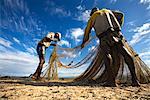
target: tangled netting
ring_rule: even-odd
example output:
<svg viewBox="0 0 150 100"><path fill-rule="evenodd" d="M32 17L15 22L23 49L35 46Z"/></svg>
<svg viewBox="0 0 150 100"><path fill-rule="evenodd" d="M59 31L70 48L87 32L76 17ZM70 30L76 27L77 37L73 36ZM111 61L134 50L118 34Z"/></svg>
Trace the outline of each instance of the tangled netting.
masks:
<svg viewBox="0 0 150 100"><path fill-rule="evenodd" d="M108 76L107 74L103 74L105 70L104 57L101 49L99 43L95 44L96 37L93 37L89 39L89 40L85 45L85 47L92 46L92 49L89 50L89 49L83 51L81 48L81 46L78 46L74 48L63 48L59 46L56 46L53 51L50 57L48 66L46 68L43 72L43 77L50 79L58 79L58 73L57 69L58 67L71 68L77 68L87 66L84 72L73 80L75 81L90 80L90 79L100 82L98 83L103 82L107 80ZM126 41L124 38L122 41L124 45L125 48L127 49L134 59L135 68L137 77L140 83L149 83L150 81L150 69L140 58L133 49ZM131 76L128 66L125 62L124 57L120 54L119 54L115 51L114 50L112 54L113 54L117 62L120 62L112 66L113 72L117 74L116 81L120 83L131 83Z"/></svg>

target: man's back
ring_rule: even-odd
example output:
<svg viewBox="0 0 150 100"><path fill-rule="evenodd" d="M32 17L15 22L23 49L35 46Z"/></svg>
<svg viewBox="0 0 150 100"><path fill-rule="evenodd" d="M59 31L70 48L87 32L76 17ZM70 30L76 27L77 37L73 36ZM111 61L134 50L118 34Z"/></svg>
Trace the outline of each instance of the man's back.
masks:
<svg viewBox="0 0 150 100"><path fill-rule="evenodd" d="M118 24L118 19L117 21L116 17L114 13L115 13L113 10L113 12L109 10L105 9L104 9L97 11L92 15L90 20L92 20L92 23L97 35L98 35L106 31L108 30L106 29L112 28L110 27L117 28L119 27L120 29L120 24ZM110 18L111 24L109 21ZM109 16L106 15L107 13L108 15Z"/></svg>

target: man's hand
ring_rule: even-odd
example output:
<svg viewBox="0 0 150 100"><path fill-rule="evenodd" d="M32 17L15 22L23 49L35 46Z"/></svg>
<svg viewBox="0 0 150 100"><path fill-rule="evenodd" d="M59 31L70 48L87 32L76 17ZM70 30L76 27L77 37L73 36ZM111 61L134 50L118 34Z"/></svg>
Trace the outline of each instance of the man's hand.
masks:
<svg viewBox="0 0 150 100"><path fill-rule="evenodd" d="M51 44L51 46L56 46L56 44Z"/></svg>
<svg viewBox="0 0 150 100"><path fill-rule="evenodd" d="M82 43L81 45L81 49L84 48L85 44L86 43Z"/></svg>

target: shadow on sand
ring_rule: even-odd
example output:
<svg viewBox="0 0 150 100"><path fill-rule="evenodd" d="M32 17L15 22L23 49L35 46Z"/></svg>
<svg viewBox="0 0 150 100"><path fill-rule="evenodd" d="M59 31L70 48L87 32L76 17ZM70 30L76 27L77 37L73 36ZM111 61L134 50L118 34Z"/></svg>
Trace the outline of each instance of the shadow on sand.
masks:
<svg viewBox="0 0 150 100"><path fill-rule="evenodd" d="M27 77L17 77L3 76L4 77L0 77L0 83L4 83L8 84L6 83L13 84L22 84L26 85L39 86L49 86L47 87L56 86L65 86L63 87L70 86L89 86L93 87L94 85L94 87L98 86L102 86L93 82L82 82L84 81L80 82L73 82L73 77L72 79L70 78L71 79L66 79L52 80L45 80L47 79L38 81L33 81L31 78Z"/></svg>

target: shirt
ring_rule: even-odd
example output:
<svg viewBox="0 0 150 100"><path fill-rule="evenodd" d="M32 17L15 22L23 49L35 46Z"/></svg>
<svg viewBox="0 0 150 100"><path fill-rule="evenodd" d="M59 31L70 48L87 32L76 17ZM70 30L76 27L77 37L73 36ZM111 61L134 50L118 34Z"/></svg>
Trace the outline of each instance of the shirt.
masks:
<svg viewBox="0 0 150 100"><path fill-rule="evenodd" d="M38 43L40 44L46 46L44 47L49 47L51 43L52 40L49 38L45 37Z"/></svg>
<svg viewBox="0 0 150 100"><path fill-rule="evenodd" d="M93 13L88 22L86 29L85 29L83 42L86 42L89 38L89 34L91 31L91 30L93 26L97 36L101 34L107 30L108 29L112 27L115 28L121 28L121 26L123 23L123 18L124 18L122 13L121 12L113 11L105 9L101 9L103 10L99 10ZM106 14L106 13L109 14L110 20L112 24L113 25L110 25L110 21L109 23L108 18Z"/></svg>

